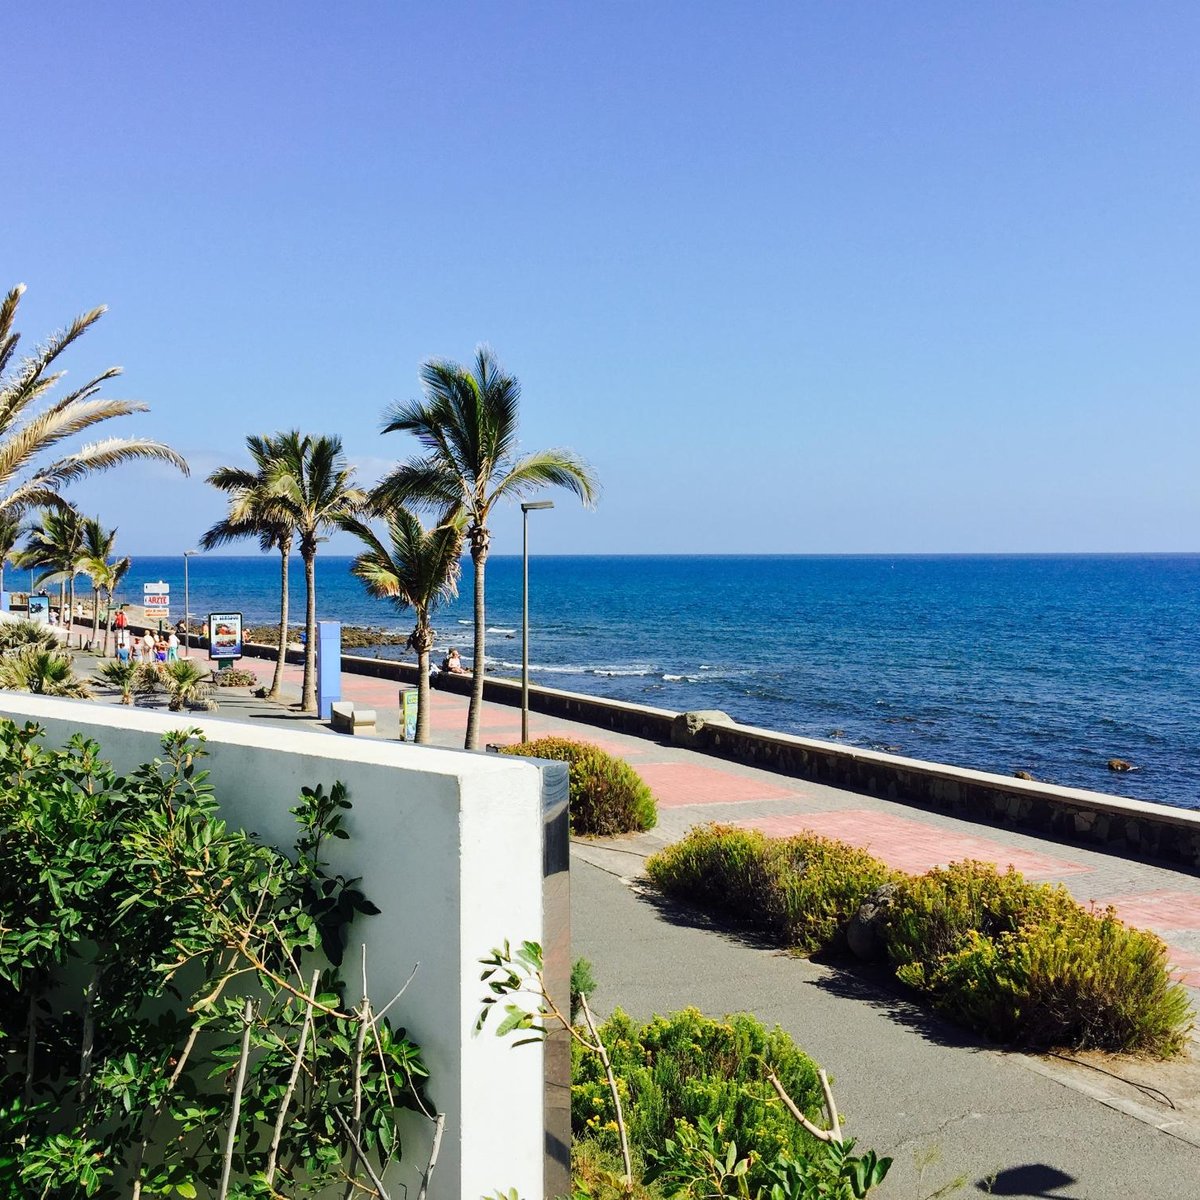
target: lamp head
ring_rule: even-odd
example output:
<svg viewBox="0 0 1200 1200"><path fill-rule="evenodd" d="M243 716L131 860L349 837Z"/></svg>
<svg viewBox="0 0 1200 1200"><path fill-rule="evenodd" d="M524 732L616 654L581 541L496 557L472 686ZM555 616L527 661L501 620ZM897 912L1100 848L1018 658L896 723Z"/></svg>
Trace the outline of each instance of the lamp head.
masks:
<svg viewBox="0 0 1200 1200"><path fill-rule="evenodd" d="M522 511L526 513L530 511L550 509L554 508L554 502L551 500L539 500L541 501L525 502L521 504Z"/></svg>

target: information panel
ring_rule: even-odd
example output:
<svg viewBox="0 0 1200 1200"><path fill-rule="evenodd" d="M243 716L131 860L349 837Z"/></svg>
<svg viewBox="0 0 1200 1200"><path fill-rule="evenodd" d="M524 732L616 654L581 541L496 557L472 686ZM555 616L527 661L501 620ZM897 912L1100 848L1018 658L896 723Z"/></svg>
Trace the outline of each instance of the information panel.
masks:
<svg viewBox="0 0 1200 1200"><path fill-rule="evenodd" d="M210 613L208 617L209 657L214 660L233 660L243 656L242 613Z"/></svg>
<svg viewBox="0 0 1200 1200"><path fill-rule="evenodd" d="M143 584L143 606L148 620L165 619L169 617L170 592L168 584L162 581Z"/></svg>

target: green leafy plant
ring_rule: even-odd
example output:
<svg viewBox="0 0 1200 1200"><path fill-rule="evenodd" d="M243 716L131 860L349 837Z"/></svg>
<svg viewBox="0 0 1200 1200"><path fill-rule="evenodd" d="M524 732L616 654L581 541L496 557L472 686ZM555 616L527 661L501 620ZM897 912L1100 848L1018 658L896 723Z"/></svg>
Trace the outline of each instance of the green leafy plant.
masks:
<svg viewBox="0 0 1200 1200"><path fill-rule="evenodd" d="M569 768L569 798L571 829L577 835L607 836L650 829L657 823L657 811L653 795L647 785L629 764L596 746L562 737L549 736L502 748L501 753L534 757L566 762Z"/></svg>
<svg viewBox="0 0 1200 1200"><path fill-rule="evenodd" d="M61 648L61 643L55 632L49 627L33 621L22 619L0 622L0 651L5 653L28 646L35 646L44 650L57 650Z"/></svg>
<svg viewBox="0 0 1200 1200"><path fill-rule="evenodd" d="M157 673L152 665L122 662L111 660L102 663L96 671L95 676L102 684L120 692L122 705L133 704L137 697L154 694L160 684Z"/></svg>
<svg viewBox="0 0 1200 1200"><path fill-rule="evenodd" d="M661 891L782 939L791 948L807 953L839 949L846 925L868 894L897 877L886 865L859 848L807 833L784 839L768 838L759 831L709 824L692 830L680 841L652 856L646 863L647 875Z"/></svg>
<svg viewBox="0 0 1200 1200"><path fill-rule="evenodd" d="M36 644L29 644L0 655L0 688L28 692L36 694L72 698L88 698L91 694L89 686L75 675L71 656L61 648L45 649Z"/></svg>
<svg viewBox="0 0 1200 1200"><path fill-rule="evenodd" d="M482 961L488 992L475 1027L478 1033L494 1010L503 1012L496 1036L522 1033L515 1046L543 1039L554 1026L566 1030L572 1038L572 1122L576 1140L572 1161L583 1165L574 1177L575 1197L632 1197L657 1193L693 1200L730 1196L766 1200L861 1199L886 1175L892 1161L870 1153L855 1157L852 1142L844 1140L828 1076L800 1052L782 1030L769 1031L746 1013L715 1021L691 1009L639 1025L619 1011L598 1029L584 993L578 997L584 1028L571 1023L546 991L540 944L526 941L514 952L507 942ZM829 1125L819 1125L801 1107L826 1111ZM740 1155L735 1138L742 1138L749 1149ZM620 1154L620 1172L608 1165Z"/></svg>
<svg viewBox="0 0 1200 1200"><path fill-rule="evenodd" d="M120 778L102 758L97 743L76 736L63 751L44 748L38 727L0 724L0 1041L6 1049L0 1085L0 1194L75 1200L79 1197L301 1197L331 1186L387 1197L379 1177L401 1150L397 1117L407 1107L436 1119L424 1097L425 1071L418 1048L375 1013L367 996L351 1008L338 970L349 917L375 911L353 881L328 873L322 852L326 839L347 837L345 789L306 788L293 812L301 830L292 856L225 826L201 765L202 746L183 732L165 735L162 756Z"/></svg>
<svg viewBox="0 0 1200 1200"><path fill-rule="evenodd" d="M211 709L216 707L216 702L211 697L212 687L208 671L190 659L179 659L173 662L156 664L155 669L161 684L168 694L168 708L172 711L181 711L185 708Z"/></svg>
<svg viewBox="0 0 1200 1200"><path fill-rule="evenodd" d="M1164 943L1152 933L1124 926L1111 908L1096 911L1083 907L1060 885L1030 883L1012 868L1001 874L990 864L964 861L907 881L897 891L887 931L889 953L901 980L931 997L935 1006L962 1024L997 1041L1033 1048L1061 1046L1131 1051L1168 1057L1182 1051L1192 1021L1186 991L1171 980Z"/></svg>

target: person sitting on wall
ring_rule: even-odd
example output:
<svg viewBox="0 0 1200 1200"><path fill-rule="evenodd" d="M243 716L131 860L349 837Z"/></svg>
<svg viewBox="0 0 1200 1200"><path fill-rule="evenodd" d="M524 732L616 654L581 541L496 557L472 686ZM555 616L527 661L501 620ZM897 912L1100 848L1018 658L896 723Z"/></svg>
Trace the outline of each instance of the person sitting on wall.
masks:
<svg viewBox="0 0 1200 1200"><path fill-rule="evenodd" d="M470 673L462 662L457 648L451 648L449 652L443 661L441 669L445 672L450 674L463 675Z"/></svg>

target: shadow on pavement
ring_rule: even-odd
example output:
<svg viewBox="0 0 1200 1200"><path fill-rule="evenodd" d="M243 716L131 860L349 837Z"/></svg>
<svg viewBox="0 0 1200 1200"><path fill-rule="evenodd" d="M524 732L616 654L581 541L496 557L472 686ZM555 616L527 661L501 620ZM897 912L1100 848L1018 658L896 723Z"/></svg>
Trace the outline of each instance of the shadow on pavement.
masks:
<svg viewBox="0 0 1200 1200"><path fill-rule="evenodd" d="M1047 1164L1022 1164L1002 1171L994 1177L977 1181L975 1185L978 1190L994 1196L1028 1198L1032 1200L1077 1200L1059 1190L1078 1182L1077 1178Z"/></svg>

